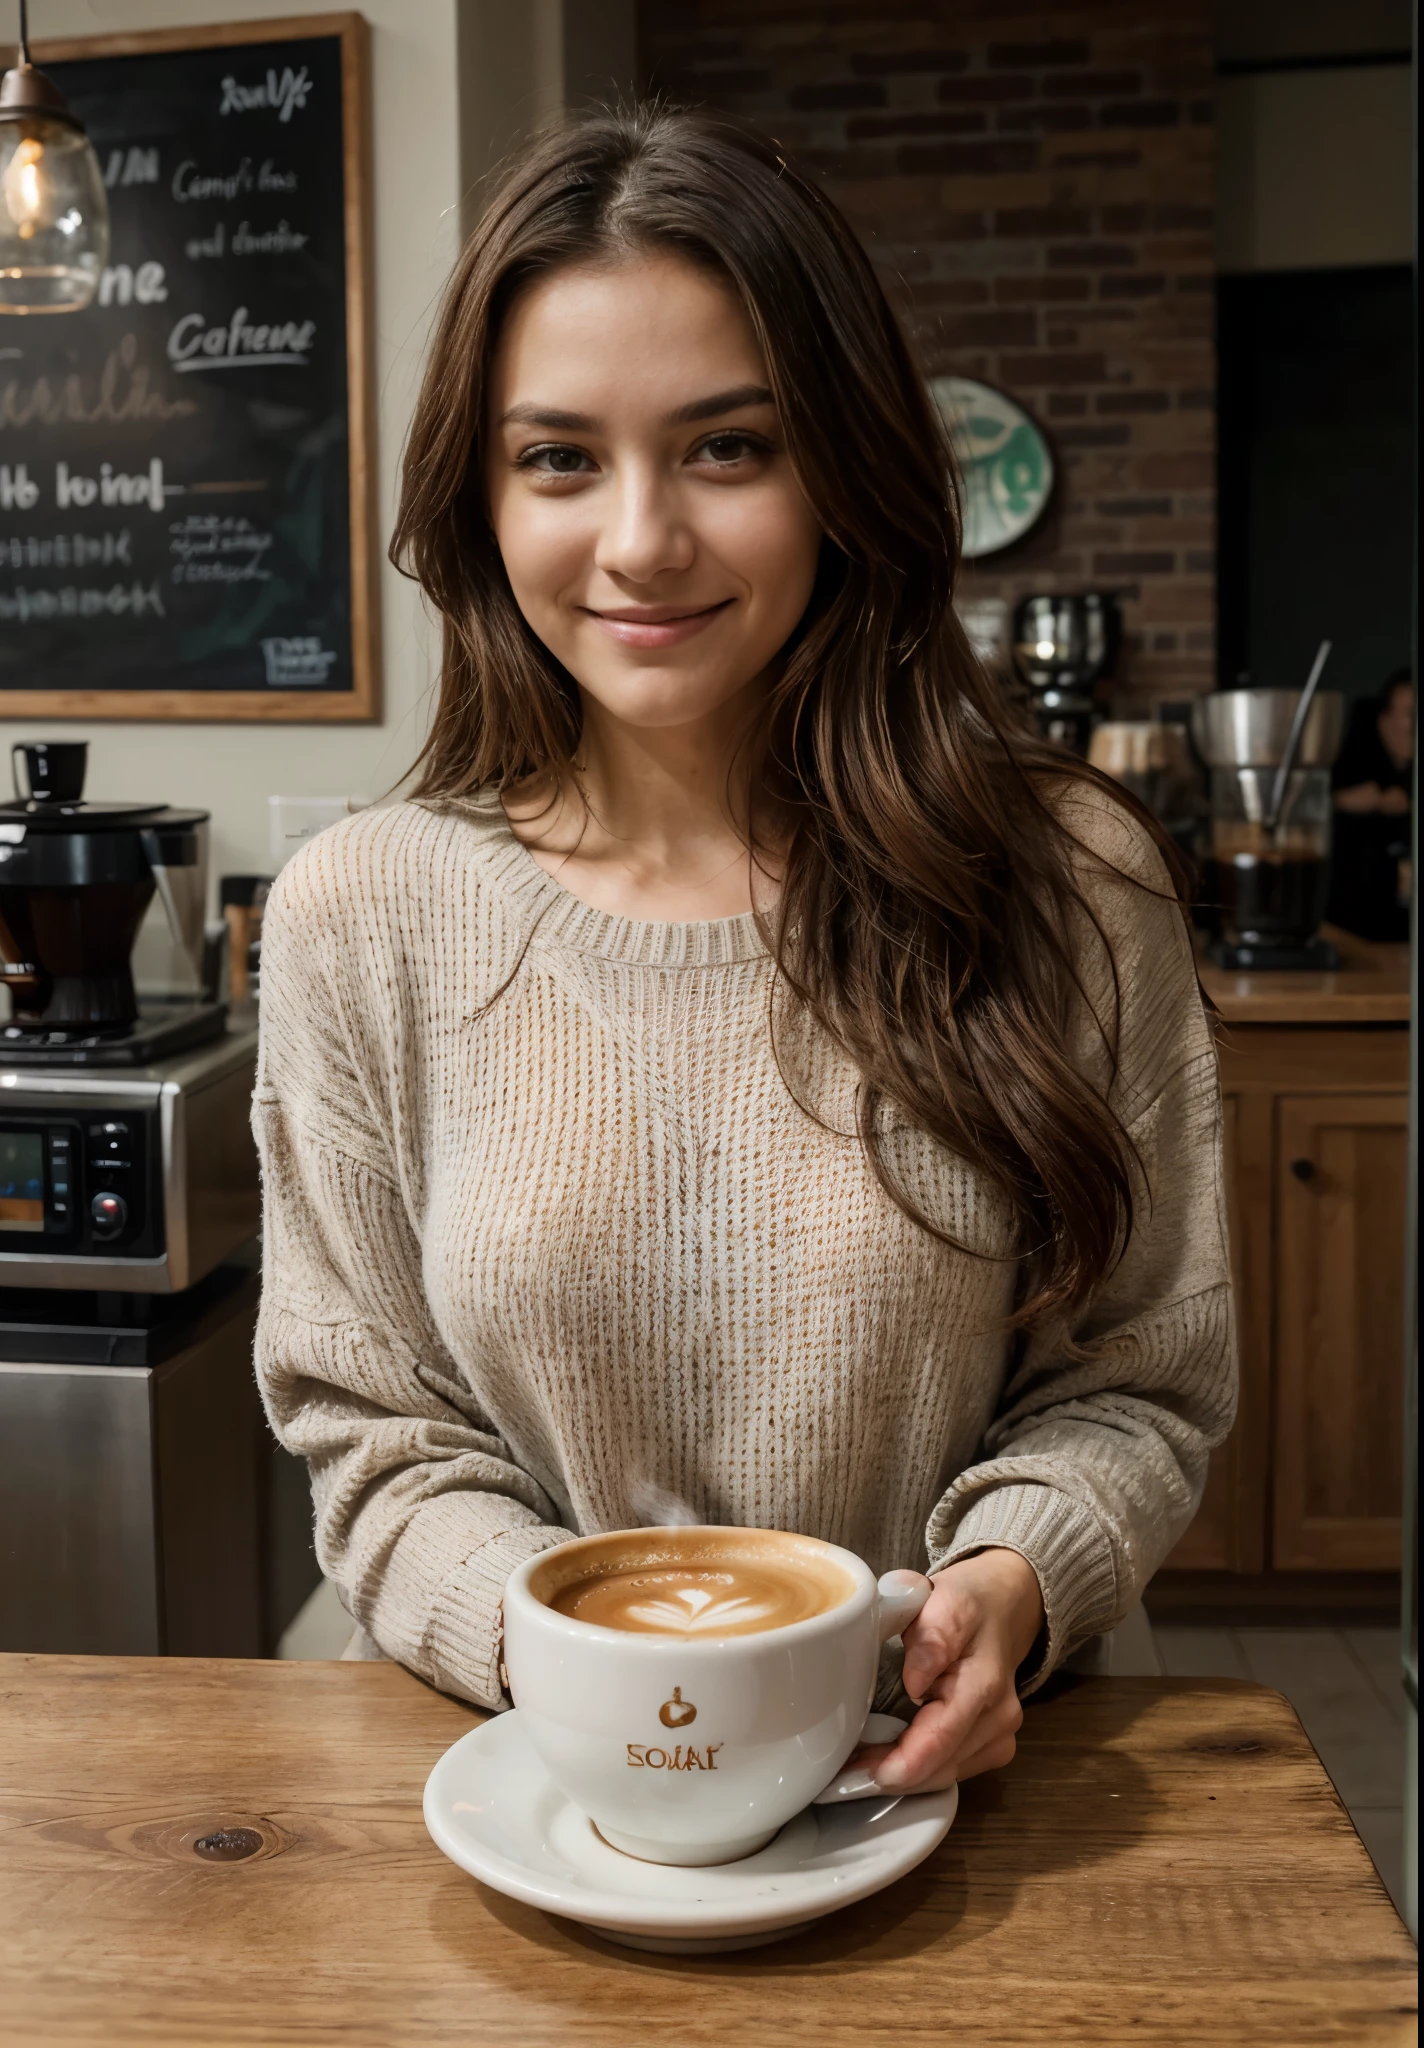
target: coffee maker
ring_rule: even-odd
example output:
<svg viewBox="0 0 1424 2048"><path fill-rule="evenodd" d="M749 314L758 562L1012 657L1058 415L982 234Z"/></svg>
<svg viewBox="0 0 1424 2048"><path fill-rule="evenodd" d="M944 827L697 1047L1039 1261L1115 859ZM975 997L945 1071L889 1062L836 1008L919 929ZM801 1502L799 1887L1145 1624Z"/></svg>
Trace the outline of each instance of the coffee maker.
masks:
<svg viewBox="0 0 1424 2048"><path fill-rule="evenodd" d="M1338 952L1320 933L1328 897L1332 810L1330 769L1342 743L1346 700L1336 692L1316 692L1306 708L1296 690L1242 689L1198 698L1191 710L1192 739L1210 771L1210 808L1204 851L1203 899L1220 914L1220 931L1208 950L1218 965L1237 970L1333 970L1339 966ZM1300 710L1306 711L1292 753L1290 744Z"/></svg>
<svg viewBox="0 0 1424 2048"><path fill-rule="evenodd" d="M0 982L10 991L12 1018L0 1033L0 1055L20 1065L132 1066L218 1038L226 1015L218 990L225 925L205 926L208 813L149 802L85 802L86 742L35 742L14 747L16 797L0 805ZM175 944L191 969L199 995L139 1003L130 964L139 926L157 893ZM20 794L22 762L29 790Z"/></svg>
<svg viewBox="0 0 1424 2048"><path fill-rule="evenodd" d="M1041 735L1081 755L1087 752L1094 714L1091 690L1100 677L1112 671L1121 642L1121 620L1115 596L1104 591L1071 594L1027 596L1018 603L1014 610L1013 653L1015 668L1029 692L1032 712Z"/></svg>

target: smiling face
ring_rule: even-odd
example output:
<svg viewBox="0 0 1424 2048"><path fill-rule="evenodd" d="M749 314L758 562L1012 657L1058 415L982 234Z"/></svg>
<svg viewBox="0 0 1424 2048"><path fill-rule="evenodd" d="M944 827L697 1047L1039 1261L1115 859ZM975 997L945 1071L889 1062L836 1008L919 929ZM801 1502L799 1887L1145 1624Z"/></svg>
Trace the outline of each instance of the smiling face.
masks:
<svg viewBox="0 0 1424 2048"><path fill-rule="evenodd" d="M516 301L500 333L489 380L486 481L491 520L514 597L530 628L605 714L632 727L671 728L707 719L767 677L810 601L821 530L792 470L754 331L731 287L677 257L653 254L608 267L566 267L539 281Z"/></svg>

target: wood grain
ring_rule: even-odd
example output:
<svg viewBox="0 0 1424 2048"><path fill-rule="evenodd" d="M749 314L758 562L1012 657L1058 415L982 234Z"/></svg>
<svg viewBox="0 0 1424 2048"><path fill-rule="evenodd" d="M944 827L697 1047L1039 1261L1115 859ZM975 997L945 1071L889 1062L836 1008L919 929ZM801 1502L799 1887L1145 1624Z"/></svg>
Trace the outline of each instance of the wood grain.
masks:
<svg viewBox="0 0 1424 2048"><path fill-rule="evenodd" d="M1232 1434L1213 1456L1200 1512L1167 1562L1169 1572L1259 1574L1267 1567L1291 1570L1397 1570L1400 1357L1404 1252L1402 1131L1407 1118L1409 1034L1404 1026L1310 1026L1226 1024L1217 1035L1224 1113L1224 1151L1241 1375L1240 1408ZM1354 1475L1350 1505L1337 1511L1307 1500L1313 1479L1344 1463ZM1305 1185L1289 1172L1291 1160L1311 1155L1317 1138L1340 1156L1321 1180Z"/></svg>
<svg viewBox="0 0 1424 2048"><path fill-rule="evenodd" d="M1273 1095L1299 1092L1340 1093L1382 1092L1407 1093L1409 1082L1409 1030L1402 1025L1368 1028L1229 1027L1217 1034L1222 1087L1228 1093Z"/></svg>
<svg viewBox="0 0 1424 2048"><path fill-rule="evenodd" d="M374 267L372 242L370 36L364 16L348 11L83 37L45 39L33 44L34 62L43 64L334 36L341 37L349 460L352 690L327 692L293 689L225 691L40 689L5 692L3 707L5 717L94 722L153 720L206 723L270 722L292 724L371 723L381 713L376 429L373 330Z"/></svg>
<svg viewBox="0 0 1424 2048"><path fill-rule="evenodd" d="M1217 967L1204 957L1199 962L1199 976L1225 1022L1251 1024L1358 1024L1407 1022L1410 1015L1409 947L1371 942L1331 927L1326 933L1341 955L1341 968L1330 975L1294 972L1232 973Z"/></svg>
<svg viewBox="0 0 1424 2048"><path fill-rule="evenodd" d="M1273 1562L1287 1568L1391 1569L1400 1564L1403 1428L1405 1236L1408 1130L1406 1096L1284 1096L1278 1106L1278 1347L1276 1365Z"/></svg>
<svg viewBox="0 0 1424 2048"><path fill-rule="evenodd" d="M1227 1681L1078 1680L1028 1713L1015 1766L966 1786L959 1821L928 1864L886 1892L772 1948L705 1960L638 1956L481 1888L438 1855L420 1822L420 1788L437 1755L478 1717L392 1665L0 1657L0 1723L5 1727L0 1874L0 2007L6 2044L318 2044L473 2043L544 2048L648 2042L686 2048L861 2048L861 2044L1084 2044L1401 2044L1413 2038L1415 1952L1294 1715L1277 1694ZM250 1862L202 1863L191 1844L222 1823L254 1828L262 1846Z"/></svg>

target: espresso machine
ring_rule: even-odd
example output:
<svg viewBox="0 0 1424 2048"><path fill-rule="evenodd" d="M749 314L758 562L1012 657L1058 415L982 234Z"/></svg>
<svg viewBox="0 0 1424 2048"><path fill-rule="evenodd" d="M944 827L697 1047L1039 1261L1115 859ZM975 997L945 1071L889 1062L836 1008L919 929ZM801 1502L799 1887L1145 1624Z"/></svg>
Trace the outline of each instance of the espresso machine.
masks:
<svg viewBox="0 0 1424 2048"><path fill-rule="evenodd" d="M1342 743L1346 702L1340 694L1315 690L1324 658L1319 658L1308 691L1249 689L1220 692L1196 700L1191 711L1192 737L1210 772L1210 809L1203 850L1203 898L1219 918L1220 930L1208 948L1214 962L1229 969L1330 971L1340 966L1337 950L1320 934L1328 897L1332 814L1331 767Z"/></svg>
<svg viewBox="0 0 1424 2048"><path fill-rule="evenodd" d="M0 807L0 985L8 990L12 1015L0 1028L0 1649L263 1655L273 1636L268 1508L273 1464L250 1365L257 1296L258 1169L248 1120L258 1044L255 1012L229 1014L222 981L224 925L205 926L208 814L152 802L85 802L83 742L43 742L15 749L29 787ZM131 958L141 922L157 898L190 986L163 994L137 993Z"/></svg>

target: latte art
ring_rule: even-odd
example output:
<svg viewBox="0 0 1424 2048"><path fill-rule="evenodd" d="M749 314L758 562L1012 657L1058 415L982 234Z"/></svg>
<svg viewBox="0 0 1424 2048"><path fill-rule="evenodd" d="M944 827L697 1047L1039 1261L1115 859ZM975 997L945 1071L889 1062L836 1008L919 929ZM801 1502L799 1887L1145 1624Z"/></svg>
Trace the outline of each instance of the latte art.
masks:
<svg viewBox="0 0 1424 2048"><path fill-rule="evenodd" d="M713 1564L638 1566L592 1574L561 1588L548 1603L558 1612L598 1626L688 1639L745 1635L788 1625L823 1612L838 1603L841 1591L823 1575L787 1563L731 1559Z"/></svg>

